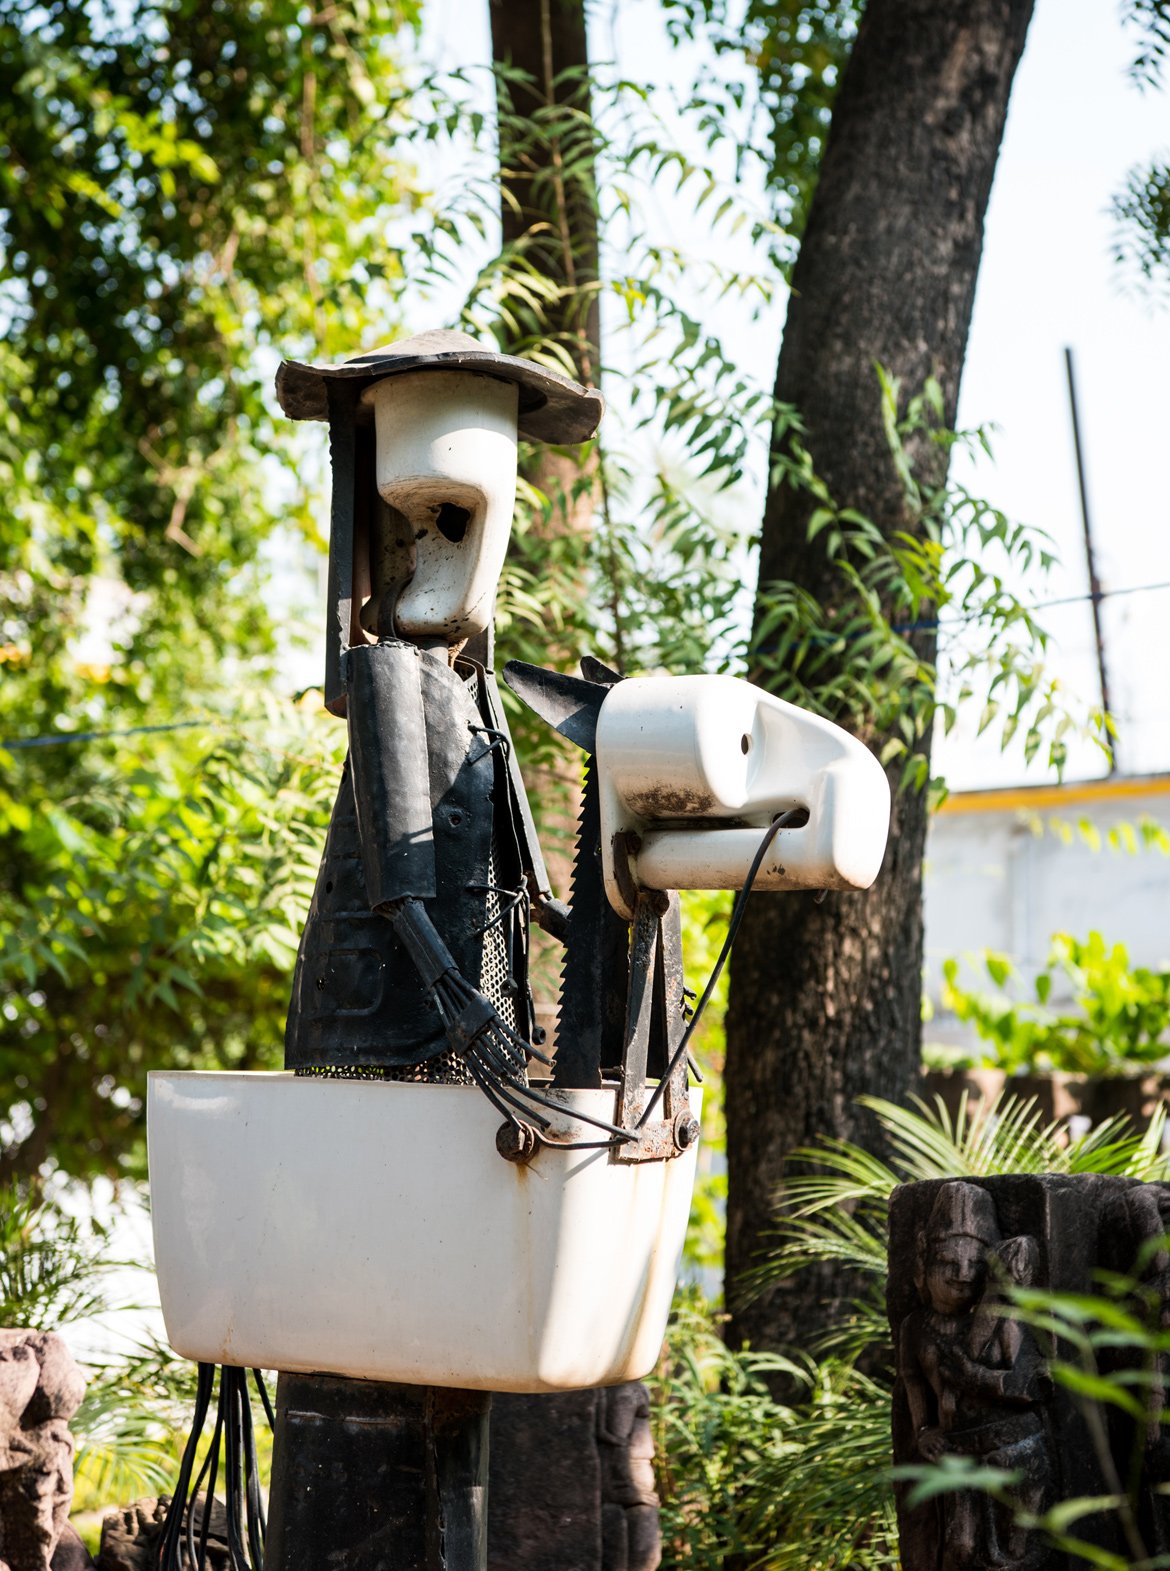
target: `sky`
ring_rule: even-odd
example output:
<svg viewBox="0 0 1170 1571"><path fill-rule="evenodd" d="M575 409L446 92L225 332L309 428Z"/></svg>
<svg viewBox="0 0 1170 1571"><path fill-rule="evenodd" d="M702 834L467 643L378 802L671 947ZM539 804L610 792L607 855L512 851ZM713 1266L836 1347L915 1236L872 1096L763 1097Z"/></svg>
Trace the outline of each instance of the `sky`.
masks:
<svg viewBox="0 0 1170 1571"><path fill-rule="evenodd" d="M1136 90L1125 76L1131 44L1107 0L1039 0L1015 86L987 221L986 238L960 402L959 426L995 423L995 463L962 478L1010 515L1048 532L1055 540L1063 568L1034 589L1036 600L1086 594L1087 582L1063 354L1064 346L1073 348L1098 576L1106 592L1170 581L1170 312L1125 284L1112 259L1110 203L1131 164L1170 149L1170 97ZM1170 770L1170 695L1160 673L1170 655L1169 589L1111 598L1102 607L1108 676L1118 728L1117 764L1124 773ZM1057 646L1052 664L1074 694L1099 700L1090 605L1083 603L1043 613ZM939 749L955 784L979 785L1021 778L1019 755L999 759L966 737ZM1073 775L1102 773L1104 762L1083 748L1069 766Z"/></svg>
<svg viewBox="0 0 1170 1571"><path fill-rule="evenodd" d="M1012 586L1029 605L1086 595L1087 579L1065 374L1064 347L1074 351L1098 575L1107 593L1170 581L1170 311L1127 284L1111 258L1115 226L1108 209L1130 166L1170 147L1170 96L1136 89L1126 74L1135 43L1110 0L1039 0L1017 76L992 196L960 404L959 427L993 426L994 462L957 461L954 477L1012 518L1049 534L1062 564L1045 580L1037 575ZM1160 668L1170 656L1169 589L1110 597L1103 605L1106 658L1118 735L1117 768L1130 774L1170 769L1170 701ZM595 60L615 60L622 71L642 78L650 61L665 83L681 89L704 58L700 44L673 53L665 41L657 0L612 0L591 10L591 47ZM1083 715L1100 700L1090 604L1083 599L1044 611L1040 620L1052 637L1047 666L1072 714ZM954 790L1052 778L1042 756L1029 768L1018 745L1001 754L994 731L977 738L971 722L936 742L936 762ZM439 0L431 8L421 51L446 67L482 62L489 52L485 5ZM762 385L771 386L786 306L782 297L759 318L729 304L708 307L713 324ZM648 220L701 257L705 238L685 202L664 189L649 195ZM1098 748L1072 737L1068 778L1103 774L1109 765ZM747 485L757 509L763 474Z"/></svg>

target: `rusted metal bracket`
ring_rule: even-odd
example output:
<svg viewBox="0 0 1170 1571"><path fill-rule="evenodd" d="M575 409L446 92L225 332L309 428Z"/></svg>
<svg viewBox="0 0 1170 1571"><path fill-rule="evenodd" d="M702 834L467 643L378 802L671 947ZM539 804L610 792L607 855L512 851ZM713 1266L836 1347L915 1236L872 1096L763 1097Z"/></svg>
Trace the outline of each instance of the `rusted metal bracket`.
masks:
<svg viewBox="0 0 1170 1571"><path fill-rule="evenodd" d="M686 1054L681 1056L665 1086L662 1098L662 1117L640 1124L647 1097L647 1066L657 1036L663 1064L671 1063L685 1028L685 1006L678 894L639 890L633 922L626 1032L616 1122L621 1128L637 1131L638 1139L613 1148L613 1161L623 1163L667 1160L690 1148L698 1138L700 1128L689 1106Z"/></svg>

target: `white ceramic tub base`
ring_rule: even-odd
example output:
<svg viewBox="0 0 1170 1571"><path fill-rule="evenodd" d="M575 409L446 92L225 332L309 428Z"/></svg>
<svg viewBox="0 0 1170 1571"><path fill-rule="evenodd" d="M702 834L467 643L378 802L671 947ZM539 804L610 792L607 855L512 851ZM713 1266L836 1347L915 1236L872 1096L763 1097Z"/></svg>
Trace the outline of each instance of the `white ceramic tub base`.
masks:
<svg viewBox="0 0 1170 1571"><path fill-rule="evenodd" d="M477 1088L310 1078L288 1074L175 1072L150 1075L148 1126L154 1240L164 1319L173 1349L192 1360L416 1384L513 1391L556 1391L613 1383L646 1375L658 1357L681 1257L695 1172L696 1148L666 1162L614 1164L605 1150L565 1152L541 1149L528 1167L506 1162L494 1148L500 1117ZM613 1089L559 1092L566 1110L556 1133L581 1140L605 1137L571 1117L573 1108L613 1120Z"/></svg>

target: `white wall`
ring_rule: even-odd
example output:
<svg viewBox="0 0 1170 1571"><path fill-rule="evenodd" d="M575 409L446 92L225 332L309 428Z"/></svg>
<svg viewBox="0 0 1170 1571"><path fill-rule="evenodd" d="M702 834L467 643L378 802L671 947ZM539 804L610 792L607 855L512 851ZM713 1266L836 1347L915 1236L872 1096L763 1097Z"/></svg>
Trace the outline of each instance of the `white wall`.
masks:
<svg viewBox="0 0 1170 1571"><path fill-rule="evenodd" d="M943 962L948 957L972 957L964 963L966 979L988 985L977 953L988 948L1007 954L1028 978L1046 962L1051 935L1061 930L1081 939L1097 929L1108 943L1124 943L1134 965L1170 966L1170 859L1161 849L1141 845L1140 824L1149 820L1170 829L1170 775L1140 779L1106 780L1062 788L961 793L951 798L933 818L927 844L925 878L925 989L933 1004L938 1004ZM960 1029L938 1014L927 1026L928 1041L966 1041ZM1109 842L1110 833L1132 826L1140 847L1133 853ZM1094 851L1081 825L1100 837L1101 847Z"/></svg>

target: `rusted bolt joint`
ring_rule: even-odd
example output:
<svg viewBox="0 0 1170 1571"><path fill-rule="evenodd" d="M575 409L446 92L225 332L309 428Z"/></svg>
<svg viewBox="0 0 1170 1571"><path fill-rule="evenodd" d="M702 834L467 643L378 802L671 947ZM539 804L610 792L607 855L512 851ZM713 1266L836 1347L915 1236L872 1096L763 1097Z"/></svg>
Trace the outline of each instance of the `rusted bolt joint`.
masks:
<svg viewBox="0 0 1170 1571"><path fill-rule="evenodd" d="M700 1133L700 1125L698 1121L690 1111L685 1109L677 1114L674 1121L673 1134L674 1143L679 1151L685 1151L698 1141Z"/></svg>
<svg viewBox="0 0 1170 1571"><path fill-rule="evenodd" d="M499 1154L506 1160L518 1165L527 1165L536 1154L539 1142L535 1129L528 1123L521 1121L515 1123L507 1121L500 1125L496 1135L496 1147Z"/></svg>

